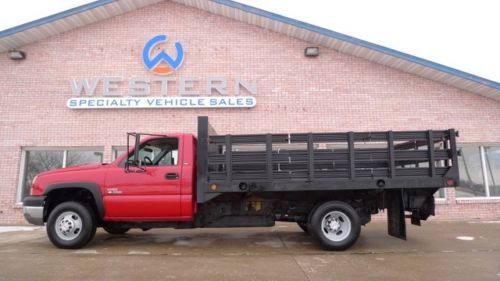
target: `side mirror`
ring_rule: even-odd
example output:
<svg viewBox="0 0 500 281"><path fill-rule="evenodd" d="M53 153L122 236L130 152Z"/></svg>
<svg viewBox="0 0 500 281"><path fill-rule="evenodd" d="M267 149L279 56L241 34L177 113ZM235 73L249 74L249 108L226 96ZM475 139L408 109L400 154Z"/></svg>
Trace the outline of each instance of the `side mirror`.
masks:
<svg viewBox="0 0 500 281"><path fill-rule="evenodd" d="M126 161L124 167L126 173L137 173L144 172L146 171L146 167L141 165L140 161L135 161L132 159L130 159Z"/></svg>
<svg viewBox="0 0 500 281"><path fill-rule="evenodd" d="M142 164L139 158L140 138L141 134L137 133L127 133L127 151L130 151L130 138L132 137L134 140L134 150L133 159L127 159L124 165L124 169L126 173L137 172L145 172L146 168L141 165Z"/></svg>

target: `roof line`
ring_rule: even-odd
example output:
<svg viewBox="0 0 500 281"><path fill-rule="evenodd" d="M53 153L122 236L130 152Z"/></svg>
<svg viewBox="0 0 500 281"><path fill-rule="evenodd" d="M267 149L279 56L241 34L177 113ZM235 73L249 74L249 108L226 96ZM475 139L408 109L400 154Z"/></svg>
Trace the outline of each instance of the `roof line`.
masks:
<svg viewBox="0 0 500 281"><path fill-rule="evenodd" d="M290 18L284 16L230 0L208 0L208 1L219 4L273 20L277 21L329 37L369 49L388 55L427 67L483 85L495 89L500 90L500 83L469 73L428 60L405 53L360 39L337 32L301 21ZM80 13L93 9L118 1L119 0L98 0L68 10L33 21L1 31L0 32L0 38L4 37L49 23Z"/></svg>
<svg viewBox="0 0 500 281"><path fill-rule="evenodd" d="M469 73L441 64L405 53L370 42L327 29L301 21L290 18L274 13L233 1L229 0L209 0L209 1L237 9L273 20L287 24L333 38L380 52L394 57L402 59L449 74L455 76L496 89L500 90L500 83Z"/></svg>
<svg viewBox="0 0 500 281"><path fill-rule="evenodd" d="M73 8L64 11L45 17L20 25L0 31L0 38L4 37L33 28L55 21L89 10L115 2L117 0L99 0L92 2Z"/></svg>

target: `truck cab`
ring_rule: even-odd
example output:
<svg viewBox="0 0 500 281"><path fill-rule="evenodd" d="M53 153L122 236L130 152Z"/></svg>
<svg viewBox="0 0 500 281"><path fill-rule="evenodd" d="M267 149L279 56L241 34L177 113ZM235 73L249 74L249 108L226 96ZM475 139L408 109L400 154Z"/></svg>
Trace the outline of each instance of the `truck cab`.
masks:
<svg viewBox="0 0 500 281"><path fill-rule="evenodd" d="M104 226L110 232L124 232L129 229L118 222L173 222L192 221L196 210L196 203L194 185L196 181L195 168L196 162L194 149L197 139L191 134L158 134L144 139L137 145L138 153L135 152L136 147L132 147L110 164L92 165L84 165L53 170L39 174L32 183L31 195L24 200L24 215L28 222L37 225L49 224L53 226L48 234L52 242L61 247L78 247L82 244L73 242L80 236L92 237L96 227ZM82 233L85 216L77 213L82 210L90 216L93 222L89 233ZM130 165L134 156L138 157L137 165ZM83 239L79 243L88 242ZM62 205L67 207L58 208Z"/></svg>
<svg viewBox="0 0 500 281"><path fill-rule="evenodd" d="M195 208L194 188L195 178L195 155L194 151L195 139L193 135L187 134L176 134L174 135L150 137L141 142L138 152L139 166L127 166L135 155L133 150L128 154L123 154L109 166L101 189L105 211L104 221L131 221L135 220L150 221L188 221L193 219Z"/></svg>

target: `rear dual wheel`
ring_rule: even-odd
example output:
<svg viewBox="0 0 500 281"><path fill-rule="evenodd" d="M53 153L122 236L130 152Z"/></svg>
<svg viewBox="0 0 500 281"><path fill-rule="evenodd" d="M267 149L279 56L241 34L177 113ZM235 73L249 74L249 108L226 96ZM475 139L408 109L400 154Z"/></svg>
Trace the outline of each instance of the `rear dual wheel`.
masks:
<svg viewBox="0 0 500 281"><path fill-rule="evenodd" d="M310 222L308 228L309 232L320 244L325 250L345 250L352 246L357 240L359 236L361 227L359 215L349 204L338 201L328 201L316 208L310 219Z"/></svg>

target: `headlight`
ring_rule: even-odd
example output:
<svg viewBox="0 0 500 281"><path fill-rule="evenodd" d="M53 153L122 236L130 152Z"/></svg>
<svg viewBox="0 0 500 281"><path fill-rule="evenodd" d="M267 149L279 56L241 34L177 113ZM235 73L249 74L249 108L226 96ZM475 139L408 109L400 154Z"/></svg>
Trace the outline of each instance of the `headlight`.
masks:
<svg viewBox="0 0 500 281"><path fill-rule="evenodd" d="M33 184L34 184L36 180L38 175L36 175L33 179L31 183L30 190L30 196L34 195L32 194L33 192Z"/></svg>

